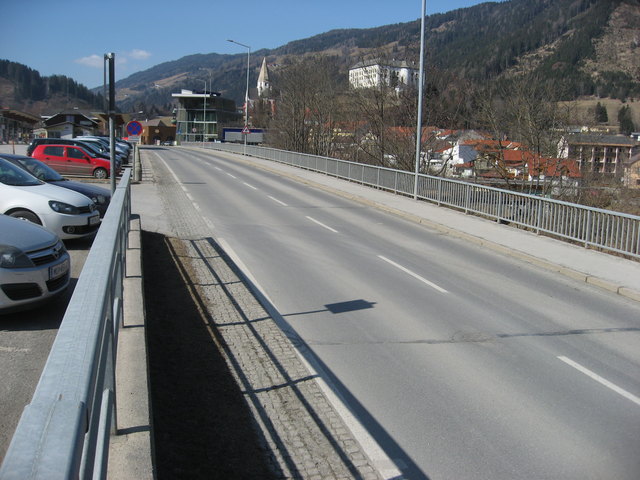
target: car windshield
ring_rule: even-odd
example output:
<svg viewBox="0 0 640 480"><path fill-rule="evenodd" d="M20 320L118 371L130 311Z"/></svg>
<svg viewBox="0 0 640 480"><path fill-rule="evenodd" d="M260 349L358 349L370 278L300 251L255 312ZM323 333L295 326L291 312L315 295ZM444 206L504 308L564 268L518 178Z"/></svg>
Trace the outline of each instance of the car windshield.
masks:
<svg viewBox="0 0 640 480"><path fill-rule="evenodd" d="M40 161L29 157L25 157L18 160L20 164L27 168L32 175L45 182L62 181L66 180L64 177L47 165Z"/></svg>
<svg viewBox="0 0 640 480"><path fill-rule="evenodd" d="M98 145L86 140L82 140L81 143L84 149L85 146L87 148L86 149L93 153L98 155L102 153L103 153L104 150L98 146Z"/></svg>
<svg viewBox="0 0 640 480"><path fill-rule="evenodd" d="M108 153L108 147L106 146L101 142L97 140L91 139L84 139L83 142L91 145L96 149L103 153Z"/></svg>
<svg viewBox="0 0 640 480"><path fill-rule="evenodd" d="M0 183L12 186L30 186L39 185L43 183L25 170L3 159L0 159Z"/></svg>

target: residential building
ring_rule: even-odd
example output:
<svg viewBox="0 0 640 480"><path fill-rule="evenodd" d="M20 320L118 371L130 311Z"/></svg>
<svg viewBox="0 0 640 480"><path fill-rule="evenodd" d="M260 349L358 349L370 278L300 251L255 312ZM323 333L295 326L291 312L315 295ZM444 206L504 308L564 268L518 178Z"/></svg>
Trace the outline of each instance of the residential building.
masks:
<svg viewBox="0 0 640 480"><path fill-rule="evenodd" d="M6 108L0 109L0 143L19 142L27 143L32 138L34 126L40 121L39 117L23 112Z"/></svg>
<svg viewBox="0 0 640 480"><path fill-rule="evenodd" d="M172 97L178 100L179 104L176 113L176 141L181 142L200 142L221 140L223 126L240 124L243 115L237 111L235 101L221 97L219 93L207 91L195 91L183 89L180 93L173 93Z"/></svg>
<svg viewBox="0 0 640 480"><path fill-rule="evenodd" d="M61 138L70 139L79 136L95 135L99 131L100 122L98 118L93 118L79 112L63 112L47 117L43 117L43 125L41 128L34 130L34 135L43 138Z"/></svg>
<svg viewBox="0 0 640 480"><path fill-rule="evenodd" d="M419 69L405 61L393 61L383 62L379 60L369 60L358 63L349 69L349 83L354 88L369 88L378 87L384 85L394 88L398 90L404 87L414 87L418 85Z"/></svg>
<svg viewBox="0 0 640 480"><path fill-rule="evenodd" d="M140 121L142 128L142 133L140 136L140 144L145 145L149 145L158 144L165 141L174 141L176 133L176 125L168 125L161 119L152 119L154 120Z"/></svg>
<svg viewBox="0 0 640 480"><path fill-rule="evenodd" d="M559 157L570 158L577 160L583 173L588 173L620 179L625 178L624 171L625 165L629 165L630 160L640 144L635 138L619 135L604 135L579 133L567 135L561 141L559 147Z"/></svg>
<svg viewBox="0 0 640 480"><path fill-rule="evenodd" d="M624 183L627 187L636 189L640 189L640 146L633 149L630 159L625 162L624 167L625 174L624 179Z"/></svg>

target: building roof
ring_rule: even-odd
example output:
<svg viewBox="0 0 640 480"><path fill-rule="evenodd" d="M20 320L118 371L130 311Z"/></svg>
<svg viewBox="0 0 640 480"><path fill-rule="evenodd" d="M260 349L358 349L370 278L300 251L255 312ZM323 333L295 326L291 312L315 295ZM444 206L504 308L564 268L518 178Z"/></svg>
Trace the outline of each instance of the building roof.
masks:
<svg viewBox="0 0 640 480"><path fill-rule="evenodd" d="M73 117L73 123L77 125L84 125L97 126L99 122L95 119L89 117L81 113L75 112L61 112L47 118L43 122L47 127L51 127L57 125L68 123L68 117L71 116Z"/></svg>
<svg viewBox="0 0 640 480"><path fill-rule="evenodd" d="M354 70L359 68L363 68L377 65L386 67L399 68L407 68L417 70L417 68L413 62L408 62L405 60L400 61L398 60L388 60L374 59L370 59L359 62L352 66L349 70Z"/></svg>
<svg viewBox="0 0 640 480"><path fill-rule="evenodd" d="M557 177L564 176L572 178L579 178L582 176L580 170L579 164L577 161L569 159L549 158L537 158L528 164L530 174L535 176L542 174L548 177Z"/></svg>
<svg viewBox="0 0 640 480"><path fill-rule="evenodd" d="M269 78L267 66L266 61L266 57L263 57L263 59L258 79L258 84L263 83L267 83L269 82Z"/></svg>
<svg viewBox="0 0 640 480"><path fill-rule="evenodd" d="M182 89L180 93L172 93L172 97L177 98L208 98L222 95L218 92L192 90Z"/></svg>
<svg viewBox="0 0 640 480"><path fill-rule="evenodd" d="M30 114L26 112L19 111L6 108L2 108L0 111L0 116L14 120L19 121L36 124L39 120L40 122L40 118L34 115Z"/></svg>
<svg viewBox="0 0 640 480"><path fill-rule="evenodd" d="M598 134L579 133L575 134L570 134L566 136L567 143L575 145L578 144L584 145L605 146L617 146L632 147L638 145L638 143L634 138L621 135L606 135Z"/></svg>

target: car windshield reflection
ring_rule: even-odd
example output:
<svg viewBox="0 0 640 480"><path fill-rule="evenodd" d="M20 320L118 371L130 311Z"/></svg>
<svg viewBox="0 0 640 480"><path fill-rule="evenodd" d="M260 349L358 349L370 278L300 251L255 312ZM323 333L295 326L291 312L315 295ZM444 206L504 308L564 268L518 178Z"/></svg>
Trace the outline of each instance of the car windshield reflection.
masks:
<svg viewBox="0 0 640 480"><path fill-rule="evenodd" d="M32 175L43 181L48 182L62 181L67 180L57 172L47 165L37 160L29 158L22 158L18 161L27 168Z"/></svg>
<svg viewBox="0 0 640 480"><path fill-rule="evenodd" d="M6 185L13 186L30 186L41 185L43 182L39 180L32 175L20 168L4 160L0 159L0 182Z"/></svg>

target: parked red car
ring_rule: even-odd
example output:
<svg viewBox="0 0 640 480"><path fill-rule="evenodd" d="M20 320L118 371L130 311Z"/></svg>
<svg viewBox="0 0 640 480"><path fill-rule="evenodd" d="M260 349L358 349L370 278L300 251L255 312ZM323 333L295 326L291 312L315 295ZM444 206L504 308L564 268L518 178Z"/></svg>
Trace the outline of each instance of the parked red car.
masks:
<svg viewBox="0 0 640 480"><path fill-rule="evenodd" d="M43 144L35 147L31 156L45 163L58 172L63 175L76 175L93 176L99 179L104 179L110 177L110 161L104 158L92 156L89 152L78 146L68 145L47 145ZM118 168L116 174L120 173Z"/></svg>

